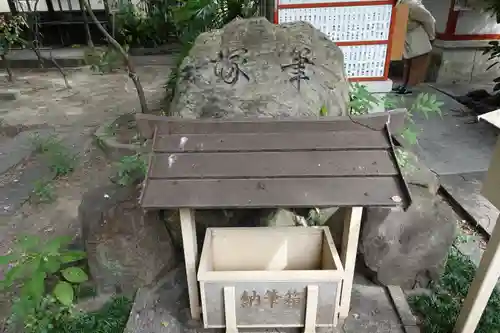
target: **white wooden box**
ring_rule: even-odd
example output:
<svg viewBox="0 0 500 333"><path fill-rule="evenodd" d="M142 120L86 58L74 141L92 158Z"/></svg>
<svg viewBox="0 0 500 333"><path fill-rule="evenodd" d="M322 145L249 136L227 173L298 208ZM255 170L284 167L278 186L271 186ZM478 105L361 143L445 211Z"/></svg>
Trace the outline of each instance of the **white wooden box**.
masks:
<svg viewBox="0 0 500 333"><path fill-rule="evenodd" d="M198 271L204 326L208 328L227 328L304 327L312 330L316 327L333 327L337 325L341 283L343 276L343 270L341 261L328 228L303 227L277 228L263 227L261 228L209 228L206 233Z"/></svg>

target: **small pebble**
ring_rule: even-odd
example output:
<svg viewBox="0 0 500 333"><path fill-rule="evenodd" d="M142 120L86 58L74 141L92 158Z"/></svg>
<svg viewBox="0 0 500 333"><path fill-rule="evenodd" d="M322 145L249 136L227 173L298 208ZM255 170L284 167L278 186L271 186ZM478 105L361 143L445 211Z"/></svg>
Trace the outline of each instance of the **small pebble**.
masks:
<svg viewBox="0 0 500 333"><path fill-rule="evenodd" d="M392 198L391 196L392 201L396 202L397 203L403 202L402 201L402 200L400 196L393 196Z"/></svg>

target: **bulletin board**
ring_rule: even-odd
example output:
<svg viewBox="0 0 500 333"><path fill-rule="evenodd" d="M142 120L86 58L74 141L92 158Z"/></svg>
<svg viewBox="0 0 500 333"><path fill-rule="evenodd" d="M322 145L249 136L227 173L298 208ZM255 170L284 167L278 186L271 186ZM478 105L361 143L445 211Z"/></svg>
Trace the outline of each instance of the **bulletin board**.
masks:
<svg viewBox="0 0 500 333"><path fill-rule="evenodd" d="M277 24L299 21L306 21L325 34L341 48L344 54L344 61L345 69L350 81L378 81L387 80L391 54L391 39L394 21L394 0L352 1L345 2L341 1L326 2L319 0L276 0L274 20Z"/></svg>

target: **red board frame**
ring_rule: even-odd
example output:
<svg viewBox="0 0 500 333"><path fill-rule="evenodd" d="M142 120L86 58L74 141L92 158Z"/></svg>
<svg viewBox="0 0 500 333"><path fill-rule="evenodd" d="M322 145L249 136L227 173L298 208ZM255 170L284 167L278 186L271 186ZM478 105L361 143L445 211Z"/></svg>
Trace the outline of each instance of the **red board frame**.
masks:
<svg viewBox="0 0 500 333"><path fill-rule="evenodd" d="M456 34L456 30L458 22L459 15L459 11L454 11L455 4L455 0L450 1L450 6L447 19L447 24L444 33L437 33L437 38L444 41L472 41L491 40L500 39L500 34Z"/></svg>
<svg viewBox="0 0 500 333"><path fill-rule="evenodd" d="M387 80L389 75L389 67L391 60L392 40L395 21L394 9L396 2L395 0L379 0L357 1L330 2L322 3L292 4L280 4L279 0L275 0L276 4L274 14L274 23L278 25L279 19L279 9L309 8L342 7L358 6L381 5L393 5L393 10L391 16L389 35L388 40L377 40L341 42L335 42L339 46L348 46L371 45L388 45L384 69L384 75L381 77L352 77L348 80L354 82L382 81Z"/></svg>

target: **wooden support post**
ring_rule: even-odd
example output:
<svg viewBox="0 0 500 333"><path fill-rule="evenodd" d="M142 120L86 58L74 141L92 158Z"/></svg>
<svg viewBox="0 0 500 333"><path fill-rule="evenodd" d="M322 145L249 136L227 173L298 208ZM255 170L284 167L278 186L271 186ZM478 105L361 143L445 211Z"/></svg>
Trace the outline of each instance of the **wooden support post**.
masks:
<svg viewBox="0 0 500 333"><path fill-rule="evenodd" d="M342 244L341 259L344 266L344 276L342 284L342 290L340 304L339 315L340 319L345 319L349 312L355 265L360 229L363 207L352 207L347 210L344 222L344 226Z"/></svg>
<svg viewBox="0 0 500 333"><path fill-rule="evenodd" d="M307 288L306 311L305 316L305 320L304 333L316 333L316 322L318 306L319 291L318 286L314 285L308 285Z"/></svg>
<svg viewBox="0 0 500 333"><path fill-rule="evenodd" d="M196 271L197 271L196 267L198 258L197 249L196 228L195 223L194 210L190 209L180 209L180 220L185 262L189 299L191 314L193 320L200 320L200 304L197 279Z"/></svg>
<svg viewBox="0 0 500 333"><path fill-rule="evenodd" d="M483 312L500 276L500 216L497 221L486 249L482 256L481 260L474 279L469 289L468 294L463 304L461 311L454 329L455 333L470 333L475 331Z"/></svg>
<svg viewBox="0 0 500 333"><path fill-rule="evenodd" d="M238 333L236 318L236 310L235 291L235 287L224 287L224 305L225 319L226 333Z"/></svg>

